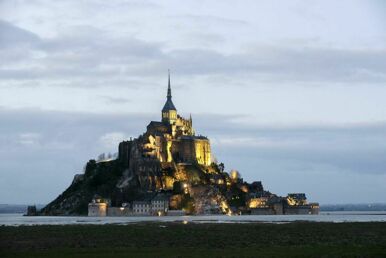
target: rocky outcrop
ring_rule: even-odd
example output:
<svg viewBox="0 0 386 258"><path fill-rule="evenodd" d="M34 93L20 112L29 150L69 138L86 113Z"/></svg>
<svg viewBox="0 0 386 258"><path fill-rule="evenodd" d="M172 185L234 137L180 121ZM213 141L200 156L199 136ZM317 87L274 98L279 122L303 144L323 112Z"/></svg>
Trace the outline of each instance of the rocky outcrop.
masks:
<svg viewBox="0 0 386 258"><path fill-rule="evenodd" d="M137 189L138 183L134 177L127 173L123 173L127 171L127 169L119 160L115 160L107 162L102 162L98 163L94 160L90 160L87 164L83 176L76 175L71 185L61 194L54 200L41 210L41 214L46 215L76 215L87 214L87 209L89 201L96 195L100 195L110 199L115 203L121 199L120 195L126 189ZM125 182L125 187L117 187L118 182Z"/></svg>
<svg viewBox="0 0 386 258"><path fill-rule="evenodd" d="M145 199L150 195L163 192L170 197L171 208L182 209L191 213L205 213L209 211L227 213L234 209L238 212L244 211L251 198L256 199L254 203L260 203L262 198L271 198L271 194L263 189L261 182L256 182L249 184L243 181L238 172L234 170L229 173L224 172L224 164L213 162L209 138L195 134L192 117L186 119L179 115L172 101L171 88L169 78L167 100L161 113L163 121L152 121L148 124L146 132L135 139L121 142L118 147L119 152L117 160L90 160L87 164L83 175L75 175L73 182L63 193L41 210L41 214L48 215L64 215L87 214L88 204L96 194L110 200L112 206L120 206L122 203Z"/></svg>

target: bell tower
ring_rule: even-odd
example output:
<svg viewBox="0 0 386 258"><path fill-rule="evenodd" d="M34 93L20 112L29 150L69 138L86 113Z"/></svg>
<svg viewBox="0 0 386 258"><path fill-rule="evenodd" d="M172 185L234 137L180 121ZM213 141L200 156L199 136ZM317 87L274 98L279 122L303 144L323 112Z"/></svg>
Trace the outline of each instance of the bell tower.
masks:
<svg viewBox="0 0 386 258"><path fill-rule="evenodd" d="M168 71L168 85L167 96L167 100L162 110L162 122L169 124L173 124L176 122L177 118L177 111L172 101L171 87L170 82L170 71Z"/></svg>

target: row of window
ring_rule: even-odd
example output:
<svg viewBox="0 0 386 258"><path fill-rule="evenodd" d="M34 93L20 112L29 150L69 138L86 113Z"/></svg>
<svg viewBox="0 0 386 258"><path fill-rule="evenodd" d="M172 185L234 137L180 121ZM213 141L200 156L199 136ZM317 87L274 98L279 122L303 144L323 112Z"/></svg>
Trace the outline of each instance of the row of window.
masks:
<svg viewBox="0 0 386 258"><path fill-rule="evenodd" d="M148 207L151 205L149 204L136 204L136 206L141 207L139 208L144 207Z"/></svg>
<svg viewBox="0 0 386 258"><path fill-rule="evenodd" d="M149 213L150 211L150 209L134 209L134 212L137 213ZM157 211L163 211L163 209L157 209Z"/></svg>
<svg viewBox="0 0 386 258"><path fill-rule="evenodd" d="M163 115L163 118L166 118L170 117L172 119L176 119L177 118L177 114L175 112L167 113L169 112L165 112L161 115Z"/></svg>
<svg viewBox="0 0 386 258"><path fill-rule="evenodd" d="M139 213L148 213L149 211L149 209L135 209L134 212Z"/></svg>
<svg viewBox="0 0 386 258"><path fill-rule="evenodd" d="M157 205L152 205L152 209L158 209L156 208L160 209L158 208L164 208L164 205L162 204L155 204ZM132 210L146 209L150 209L150 206L138 206L140 207L136 207Z"/></svg>

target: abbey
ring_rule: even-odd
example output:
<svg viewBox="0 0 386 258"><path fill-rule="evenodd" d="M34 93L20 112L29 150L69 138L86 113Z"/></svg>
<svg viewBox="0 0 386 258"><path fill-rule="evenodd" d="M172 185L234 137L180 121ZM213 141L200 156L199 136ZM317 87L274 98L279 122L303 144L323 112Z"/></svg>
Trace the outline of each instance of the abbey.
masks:
<svg viewBox="0 0 386 258"><path fill-rule="evenodd" d="M129 168L129 173L137 177L140 185L150 190L164 190L172 189L174 181L181 181L198 182L202 180L203 174L212 171L212 163L210 142L207 137L195 134L191 114L189 119L184 118L177 113L177 110L172 100L172 93L169 74L168 80L167 97L161 112L161 121L151 121L147 126L146 132L141 135L137 138L129 141L120 142L118 151L119 160L126 164ZM165 175L165 171L172 171L169 175Z"/></svg>
<svg viewBox="0 0 386 258"><path fill-rule="evenodd" d="M177 110L172 102L172 98L170 80L170 73L169 75L168 82L167 99L162 111L162 118L161 122L157 121L151 121L147 127L147 130L144 136L145 140L144 151L144 155L157 158L162 162L191 163L197 163L204 166L209 166L211 163L211 153L209 139L203 136L196 136L192 124L192 117L186 119L177 114Z"/></svg>

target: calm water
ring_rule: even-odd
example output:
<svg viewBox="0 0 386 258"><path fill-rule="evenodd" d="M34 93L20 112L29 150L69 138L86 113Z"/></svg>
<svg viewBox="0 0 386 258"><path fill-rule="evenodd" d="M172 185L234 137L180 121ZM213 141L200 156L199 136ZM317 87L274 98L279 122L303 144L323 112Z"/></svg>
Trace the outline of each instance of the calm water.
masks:
<svg viewBox="0 0 386 258"><path fill-rule="evenodd" d="M30 217L22 216L22 214L0 214L0 225L9 225L13 226L26 225L54 225L77 224L126 224L140 222L176 222L215 223L249 223L253 222L276 223L284 223L298 221L334 222L386 222L386 212L322 212L318 215L257 215L231 216L222 215L200 216L176 216L154 217L79 217L70 217L50 216Z"/></svg>

